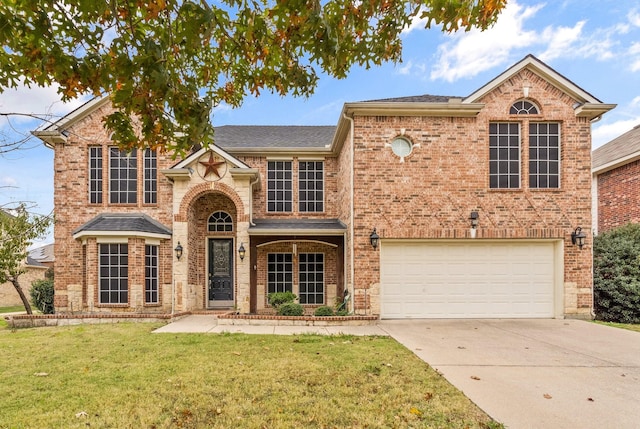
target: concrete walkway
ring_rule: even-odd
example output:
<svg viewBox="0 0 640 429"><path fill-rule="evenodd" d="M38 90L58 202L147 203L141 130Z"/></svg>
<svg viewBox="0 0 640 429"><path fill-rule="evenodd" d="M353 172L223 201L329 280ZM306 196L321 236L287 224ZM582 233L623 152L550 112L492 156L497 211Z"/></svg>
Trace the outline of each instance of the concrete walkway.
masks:
<svg viewBox="0 0 640 429"><path fill-rule="evenodd" d="M361 336L374 335L388 336L389 334L377 325L343 326L306 326L266 325L240 325L218 324L215 316L211 315L191 315L168 324L154 331L154 333L235 333L258 334L293 335L309 334L330 335L357 335Z"/></svg>

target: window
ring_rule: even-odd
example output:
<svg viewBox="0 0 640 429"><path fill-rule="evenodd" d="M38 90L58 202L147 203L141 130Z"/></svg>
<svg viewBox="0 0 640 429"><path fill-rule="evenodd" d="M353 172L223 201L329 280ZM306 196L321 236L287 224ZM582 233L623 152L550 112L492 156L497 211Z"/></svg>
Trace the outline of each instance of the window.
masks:
<svg viewBox="0 0 640 429"><path fill-rule="evenodd" d="M489 165L490 171L490 188L520 188L520 125L517 123L489 123L489 137L490 159Z"/></svg>
<svg viewBox="0 0 640 429"><path fill-rule="evenodd" d="M267 212L292 212L292 161L269 161L267 167Z"/></svg>
<svg viewBox="0 0 640 429"><path fill-rule="evenodd" d="M128 244L99 244L99 302L102 304L128 304Z"/></svg>
<svg viewBox="0 0 640 429"><path fill-rule="evenodd" d="M530 188L559 188L560 145L560 128L559 123L531 123L529 126L529 184Z"/></svg>
<svg viewBox="0 0 640 429"><path fill-rule="evenodd" d="M213 213L209 218L208 223L208 231L213 232L229 232L233 231L233 221L230 215L221 211Z"/></svg>
<svg viewBox="0 0 640 429"><path fill-rule="evenodd" d="M299 302L302 304L324 304L324 254L320 253L301 253L299 256Z"/></svg>
<svg viewBox="0 0 640 429"><path fill-rule="evenodd" d="M157 304L159 301L158 274L158 245L145 245L145 304Z"/></svg>
<svg viewBox="0 0 640 429"><path fill-rule="evenodd" d="M532 115L539 114L539 110L536 105L528 101L523 100L515 102L511 107L509 114L530 114Z"/></svg>
<svg viewBox="0 0 640 429"><path fill-rule="evenodd" d="M133 204L137 203L137 154L134 149L130 154L115 147L110 147L110 203Z"/></svg>
<svg viewBox="0 0 640 429"><path fill-rule="evenodd" d="M299 212L320 212L324 211L323 175L323 167L324 163L321 161L301 161L299 164Z"/></svg>
<svg viewBox="0 0 640 429"><path fill-rule="evenodd" d="M103 171L103 166L102 147L89 147L89 202L92 204L102 204Z"/></svg>
<svg viewBox="0 0 640 429"><path fill-rule="evenodd" d="M143 157L144 165L144 204L157 204L157 156L155 151L150 149L145 149Z"/></svg>
<svg viewBox="0 0 640 429"><path fill-rule="evenodd" d="M267 278L268 276L267 285L268 293L281 292L292 292L293 282L293 255L290 253L269 253L267 256Z"/></svg>

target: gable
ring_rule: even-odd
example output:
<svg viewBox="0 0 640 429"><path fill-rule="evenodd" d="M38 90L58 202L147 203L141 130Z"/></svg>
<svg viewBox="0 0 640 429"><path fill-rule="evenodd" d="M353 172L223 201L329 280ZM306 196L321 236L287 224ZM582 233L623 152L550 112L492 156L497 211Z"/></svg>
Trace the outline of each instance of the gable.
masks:
<svg viewBox="0 0 640 429"><path fill-rule="evenodd" d="M465 104L477 103L488 94L525 69L540 77L572 98L577 101L573 107L577 117L586 117L590 120L593 120L617 106L614 104L604 104L600 100L571 81L532 55L528 55L523 59L461 101ZM526 91L523 86L523 92Z"/></svg>

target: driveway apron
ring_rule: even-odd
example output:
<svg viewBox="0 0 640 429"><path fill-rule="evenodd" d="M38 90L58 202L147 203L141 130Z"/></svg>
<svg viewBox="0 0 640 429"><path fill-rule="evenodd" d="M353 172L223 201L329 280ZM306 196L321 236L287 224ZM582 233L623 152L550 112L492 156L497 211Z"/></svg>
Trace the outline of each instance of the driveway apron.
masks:
<svg viewBox="0 0 640 429"><path fill-rule="evenodd" d="M640 428L640 333L599 325L588 321L548 319L504 320L440 320L382 320L379 326L438 371L449 381L492 417L509 428Z"/></svg>

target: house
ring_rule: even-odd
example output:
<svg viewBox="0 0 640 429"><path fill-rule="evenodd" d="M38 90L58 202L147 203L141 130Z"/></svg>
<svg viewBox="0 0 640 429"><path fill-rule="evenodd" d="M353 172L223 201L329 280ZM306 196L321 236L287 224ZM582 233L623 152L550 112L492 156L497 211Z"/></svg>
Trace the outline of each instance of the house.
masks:
<svg viewBox="0 0 640 429"><path fill-rule="evenodd" d="M19 277L19 281L22 289L29 301L30 297L29 291L33 282L39 280L44 280L48 267L33 257L32 258L31 251L22 264L24 271ZM0 307L7 307L23 305L21 297L13 284L9 281L0 284ZM0 209L0 216L5 216L14 217L9 211ZM2 238L0 233L0 239Z"/></svg>
<svg viewBox="0 0 640 429"><path fill-rule="evenodd" d="M170 155L148 149L125 153L113 145L100 120L111 109L108 98L95 99L37 134L55 153L55 304L57 312L118 313L160 313L222 309L255 314L271 312L266 294L291 289L308 312L321 305L332 306L346 295L352 314L397 318L590 317L592 304L592 262L589 238L583 247L572 244L572 235L581 229L588 237L591 227L591 124L611 108L533 56L528 56L467 97L420 96L345 103L336 126L222 126L215 130L216 147L196 149L183 159L173 161Z"/></svg>
<svg viewBox="0 0 640 429"><path fill-rule="evenodd" d="M592 160L594 217L594 233L604 232L631 222L640 223L640 124L631 130L625 133L593 151Z"/></svg>

